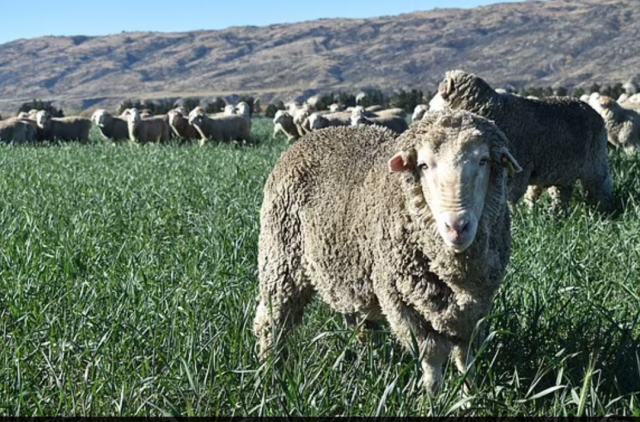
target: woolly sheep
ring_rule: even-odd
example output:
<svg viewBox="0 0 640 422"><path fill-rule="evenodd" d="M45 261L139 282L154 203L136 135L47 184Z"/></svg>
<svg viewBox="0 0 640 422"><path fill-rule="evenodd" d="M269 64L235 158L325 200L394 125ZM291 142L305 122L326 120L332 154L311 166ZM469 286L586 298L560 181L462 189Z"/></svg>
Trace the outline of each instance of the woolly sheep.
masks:
<svg viewBox="0 0 640 422"><path fill-rule="evenodd" d="M601 116L604 120L608 135L608 140L610 144L617 148L622 147L628 153L633 153L640 145L640 115L633 110L623 108L611 98L607 96L601 96L590 104Z"/></svg>
<svg viewBox="0 0 640 422"><path fill-rule="evenodd" d="M407 122L404 118L394 115L384 115L372 118L367 117L363 115L352 115L351 120L351 126L368 125L377 125L385 127L389 129L398 134L405 132L408 128Z"/></svg>
<svg viewBox="0 0 640 422"><path fill-rule="evenodd" d="M494 296L504 276L511 249L510 216L506 201L507 168L520 168L507 149L508 140L491 121L467 112L431 113L398 138L389 130L377 127L331 128L308 135L283 155L268 178L264 190L258 251L260 290L254 325L262 360L272 352L274 331L284 334L301 320L304 309L315 291L337 312L371 321L386 318L393 333L406 349L412 350L415 339L422 361L424 386L430 391L436 390L442 379L442 367L451 352L459 370L464 373L468 370L470 340L475 326L490 310Z"/></svg>
<svg viewBox="0 0 640 422"><path fill-rule="evenodd" d="M199 131L193 126L189 124L188 118L184 117L178 110L170 110L167 116L167 120L170 128L174 137L178 139L189 140L197 140L201 138Z"/></svg>
<svg viewBox="0 0 640 422"><path fill-rule="evenodd" d="M414 109L414 111L412 115L412 122L415 122L421 120L426 112L429 111L429 105L423 104L418 104Z"/></svg>
<svg viewBox="0 0 640 422"><path fill-rule="evenodd" d="M208 140L212 140L220 142L239 140L237 141L252 142L251 133L249 121L244 116L238 115L216 116L208 116L201 107L196 107L189 115L189 124L194 125L200 134L201 146Z"/></svg>
<svg viewBox="0 0 640 422"><path fill-rule="evenodd" d="M100 130L103 135L107 138L115 140L129 140L129 132L127 120L120 117L117 117L112 115L104 109L98 109L92 114L91 120Z"/></svg>
<svg viewBox="0 0 640 422"><path fill-rule="evenodd" d="M48 140L71 141L89 141L89 134L92 124L91 120L83 117L77 117L53 118L49 112L45 110L41 110L36 113L35 120L42 133L42 137Z"/></svg>
<svg viewBox="0 0 640 422"><path fill-rule="evenodd" d="M28 121L18 118L11 118L6 120L0 121L0 142L18 144L37 140L38 136L36 126Z"/></svg>
<svg viewBox="0 0 640 422"><path fill-rule="evenodd" d="M560 193L558 200L564 205L570 202L576 180L580 180L590 202L597 203L600 210L604 212L612 211L613 199L612 189L613 185L607 155L607 136L603 120L588 104L569 97L550 97L544 100L531 100L517 96L497 94L481 77L458 70L447 72L444 80L439 87L439 94L450 108L470 111L494 121L506 135L511 143L510 149L524 170L510 181L509 200L514 204L526 193L528 185L556 186Z"/></svg>
<svg viewBox="0 0 640 422"><path fill-rule="evenodd" d="M311 130L317 130L322 129L328 127L347 126L351 125L351 112L338 112L323 115L316 113L311 114L308 119L308 123Z"/></svg>
<svg viewBox="0 0 640 422"><path fill-rule="evenodd" d="M127 109L127 118L129 137L131 141L138 143L165 142L169 140L170 136L170 129L166 117L155 117L143 118L141 112L135 108Z"/></svg>
<svg viewBox="0 0 640 422"><path fill-rule="evenodd" d="M278 110L275 115L273 121L274 125L274 129L273 136L274 137L280 132L286 135L289 142L299 139L301 135L300 134L297 127L293 121L293 116L286 111L282 110Z"/></svg>

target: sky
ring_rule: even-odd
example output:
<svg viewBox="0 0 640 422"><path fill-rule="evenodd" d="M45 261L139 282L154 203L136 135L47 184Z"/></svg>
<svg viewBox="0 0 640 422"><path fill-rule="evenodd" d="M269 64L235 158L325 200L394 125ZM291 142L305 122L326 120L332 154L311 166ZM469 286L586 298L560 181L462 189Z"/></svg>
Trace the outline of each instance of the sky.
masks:
<svg viewBox="0 0 640 422"><path fill-rule="evenodd" d="M366 18L429 10L438 7L468 8L503 2L520 0L304 0L188 0L176 1L156 0L152 2L143 0L109 0L105 1L71 0L52 1L48 0L29 0L25 1L3 0L0 9L0 44L22 38L31 38L50 35L105 35L129 31L150 31L171 32L222 29L232 26L254 25L259 26L280 23L291 23L326 18Z"/></svg>

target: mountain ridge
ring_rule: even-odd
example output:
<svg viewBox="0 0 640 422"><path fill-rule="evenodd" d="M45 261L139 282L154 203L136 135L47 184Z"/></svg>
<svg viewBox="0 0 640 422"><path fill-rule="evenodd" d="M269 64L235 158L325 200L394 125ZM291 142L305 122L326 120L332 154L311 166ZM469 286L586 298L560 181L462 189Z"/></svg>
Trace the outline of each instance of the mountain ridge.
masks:
<svg viewBox="0 0 640 422"><path fill-rule="evenodd" d="M640 76L640 11L635 0L555 0L497 4L470 9L441 9L365 19L322 19L303 22L172 33L156 32L128 32L103 36L40 37L0 44L0 110L13 110L22 102L35 98L54 101L65 108L77 110L100 106L111 108L126 98L139 99L228 96L241 94L259 96L264 104L276 98L286 100L322 92L378 87L385 90L416 88L433 91L448 69L459 68L479 74L496 87L512 86L516 88L532 85L576 87L593 83L612 84Z"/></svg>

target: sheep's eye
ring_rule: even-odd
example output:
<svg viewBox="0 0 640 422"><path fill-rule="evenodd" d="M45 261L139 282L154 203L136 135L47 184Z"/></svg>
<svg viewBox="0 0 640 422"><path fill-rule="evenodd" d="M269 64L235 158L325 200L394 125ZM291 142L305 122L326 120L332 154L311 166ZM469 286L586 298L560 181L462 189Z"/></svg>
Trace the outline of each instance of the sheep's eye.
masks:
<svg viewBox="0 0 640 422"><path fill-rule="evenodd" d="M418 162L418 168L423 171L428 169L428 165L425 163L424 162L420 162L419 164Z"/></svg>
<svg viewBox="0 0 640 422"><path fill-rule="evenodd" d="M482 158L479 163L480 166L483 166L487 164L489 160L488 158Z"/></svg>

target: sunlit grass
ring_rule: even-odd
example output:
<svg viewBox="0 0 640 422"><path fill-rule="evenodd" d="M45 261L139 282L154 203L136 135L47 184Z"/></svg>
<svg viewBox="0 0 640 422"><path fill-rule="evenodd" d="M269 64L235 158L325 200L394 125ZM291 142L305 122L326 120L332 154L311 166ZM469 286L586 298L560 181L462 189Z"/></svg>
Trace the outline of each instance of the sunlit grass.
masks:
<svg viewBox="0 0 640 422"><path fill-rule="evenodd" d="M418 384L420 365L394 341L386 328L366 346L360 346L340 316L316 299L309 308L303 324L286 342L288 359L277 358L262 365L257 361L252 326L257 288L257 242L263 183L275 162L288 145L282 140L270 140L271 127L268 121L256 121L253 127L260 144L250 147L223 145L200 148L195 145L144 146L116 145L96 139L89 145L0 147L0 288L0 415L603 415L640 415L640 325L640 158L612 154L617 194L625 203L624 213L613 219L604 218L577 201L568 218L548 210L548 199L532 210L520 205L514 211L514 249L508 274L485 326L489 336L478 358L478 377L465 404L460 393L461 378L449 367L442 394L434 398L424 397Z"/></svg>

